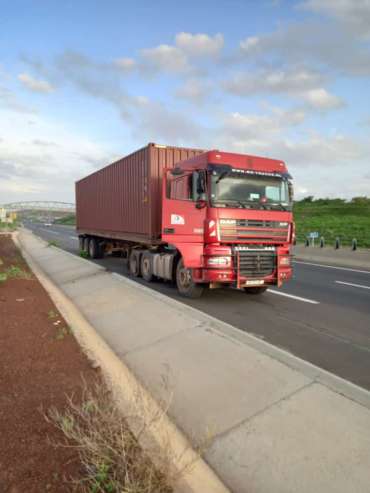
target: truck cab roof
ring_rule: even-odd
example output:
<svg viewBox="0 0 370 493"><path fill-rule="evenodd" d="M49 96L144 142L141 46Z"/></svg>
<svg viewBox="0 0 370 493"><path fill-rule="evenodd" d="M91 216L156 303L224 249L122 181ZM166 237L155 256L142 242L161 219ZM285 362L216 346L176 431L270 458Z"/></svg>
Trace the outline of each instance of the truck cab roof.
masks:
<svg viewBox="0 0 370 493"><path fill-rule="evenodd" d="M260 171L273 172L281 174L287 174L288 172L285 162L281 160L264 157L235 153L226 152L217 150L209 150L190 159L177 163L176 167L180 167L183 169L205 169L210 164L223 166L228 165L234 168Z"/></svg>

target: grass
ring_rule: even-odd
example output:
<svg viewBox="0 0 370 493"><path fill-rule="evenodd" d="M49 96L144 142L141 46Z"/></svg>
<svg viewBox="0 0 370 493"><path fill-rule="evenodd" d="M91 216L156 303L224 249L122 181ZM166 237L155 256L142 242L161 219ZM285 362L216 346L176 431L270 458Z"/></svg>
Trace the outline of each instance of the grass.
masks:
<svg viewBox="0 0 370 493"><path fill-rule="evenodd" d="M0 221L0 230L2 230L8 232L12 232L16 230L18 226L18 222L16 221L12 223L5 223Z"/></svg>
<svg viewBox="0 0 370 493"><path fill-rule="evenodd" d="M76 490L85 493L169 493L173 491L171 485L175 479L170 466L170 450L156 451L156 459L160 459L161 468L157 468L139 444L137 439L130 430L127 421L118 409L107 387L101 383L98 383L90 390L85 385L82 402L78 402L72 397L68 398L67 409L61 412L54 408L48 412L46 419L60 429L66 440L58 446L72 447L78 450L81 465L82 477L69 479ZM136 405L138 417L142 423L141 433L147 431L162 416L157 416L148 420L142 418L145 413L142 404Z"/></svg>
<svg viewBox="0 0 370 493"><path fill-rule="evenodd" d="M76 218L75 214L70 214L60 219L56 219L55 222L56 224L69 225L75 225L76 223Z"/></svg>
<svg viewBox="0 0 370 493"><path fill-rule="evenodd" d="M58 317L59 316L58 313L57 313L53 310L49 310L48 314L48 318L50 319L54 319Z"/></svg>
<svg viewBox="0 0 370 493"><path fill-rule="evenodd" d="M33 277L31 273L15 265L12 265L5 270L5 274L7 277L7 279L22 279L29 280Z"/></svg>
<svg viewBox="0 0 370 493"><path fill-rule="evenodd" d="M342 245L350 245L353 239L357 239L359 247L370 248L370 199L363 198L362 202L354 199L350 202L346 202L340 199L331 199L305 200L295 203L294 208L294 217L296 225L297 237L298 241L303 241L310 232L318 232L320 237L324 237L327 245L333 244L338 236Z"/></svg>
<svg viewBox="0 0 370 493"><path fill-rule="evenodd" d="M47 245L48 247L55 246L53 247L57 247L59 246L58 242L54 240L50 240Z"/></svg>
<svg viewBox="0 0 370 493"><path fill-rule="evenodd" d="M80 257L85 258L89 258L89 256L88 252L84 250L80 250L79 255Z"/></svg>
<svg viewBox="0 0 370 493"><path fill-rule="evenodd" d="M71 328L67 326L68 327L64 327L58 328L57 335L56 333L55 339L59 341L64 340L64 338L72 333L72 332Z"/></svg>

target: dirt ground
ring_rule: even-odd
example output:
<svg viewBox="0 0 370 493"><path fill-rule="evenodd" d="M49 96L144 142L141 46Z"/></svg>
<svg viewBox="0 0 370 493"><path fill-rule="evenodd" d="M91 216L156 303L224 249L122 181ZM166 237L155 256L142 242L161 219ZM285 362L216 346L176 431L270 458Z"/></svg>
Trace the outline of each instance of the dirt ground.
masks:
<svg viewBox="0 0 370 493"><path fill-rule="evenodd" d="M65 477L78 476L79 470L78 456L75 450L69 448L55 447L54 443L63 443L64 439L62 433L46 421L43 415L50 407L54 406L63 411L66 403L66 394L81 395L82 377L88 383L97 378L97 370L93 369L79 347L66 323L41 285L32 274L9 236L0 235L0 273L8 270L9 276L5 282L0 282L0 493L24 493L63 492L72 491L72 487L64 481Z"/></svg>

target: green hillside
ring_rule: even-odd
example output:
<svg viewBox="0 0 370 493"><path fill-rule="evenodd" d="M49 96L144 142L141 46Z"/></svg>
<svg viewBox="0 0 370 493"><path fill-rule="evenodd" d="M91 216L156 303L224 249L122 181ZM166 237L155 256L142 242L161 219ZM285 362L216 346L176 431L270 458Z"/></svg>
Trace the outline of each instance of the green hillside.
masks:
<svg viewBox="0 0 370 493"><path fill-rule="evenodd" d="M303 242L307 235L311 232L317 232L325 238L326 244L334 244L336 238L339 237L342 245L350 245L353 238L357 239L359 247L370 247L370 198L364 197L357 197L348 202L342 199L315 199L312 197L308 197L300 201L296 201L294 205L294 216L296 225L297 237L298 242Z"/></svg>

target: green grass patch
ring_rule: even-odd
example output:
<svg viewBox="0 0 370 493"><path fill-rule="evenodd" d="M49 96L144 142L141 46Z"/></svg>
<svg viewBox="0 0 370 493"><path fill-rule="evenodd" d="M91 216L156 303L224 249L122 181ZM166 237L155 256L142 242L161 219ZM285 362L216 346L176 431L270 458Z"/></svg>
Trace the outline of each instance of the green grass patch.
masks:
<svg viewBox="0 0 370 493"><path fill-rule="evenodd" d="M58 317L58 313L57 313L53 310L49 310L48 314L48 318L50 319L54 319Z"/></svg>
<svg viewBox="0 0 370 493"><path fill-rule="evenodd" d="M310 232L318 232L320 237L324 237L326 244L333 244L338 237L343 245L350 245L353 239L357 239L358 247L370 248L370 199L364 197L360 197L348 202L341 199L321 199L313 200L304 199L294 204L294 219L296 224L297 238L298 242L303 242Z"/></svg>
<svg viewBox="0 0 370 493"><path fill-rule="evenodd" d="M56 224L67 225L75 225L76 223L76 218L75 214L69 214L69 215L62 218L57 219L54 221Z"/></svg>
<svg viewBox="0 0 370 493"><path fill-rule="evenodd" d="M57 247L59 246L58 242L54 240L50 240L47 245L48 247L55 246L53 247Z"/></svg>
<svg viewBox="0 0 370 493"><path fill-rule="evenodd" d="M18 226L18 222L16 221L12 223L8 223L0 222L0 231L7 232L12 232L16 230Z"/></svg>
<svg viewBox="0 0 370 493"><path fill-rule="evenodd" d="M19 266L12 265L4 271L7 277L7 279L24 279L28 280L32 279L32 274L29 272L19 267Z"/></svg>
<svg viewBox="0 0 370 493"><path fill-rule="evenodd" d="M68 327L64 327L58 328L58 330L55 339L59 341L63 340L66 336L70 335L72 332L71 328L67 326Z"/></svg>
<svg viewBox="0 0 370 493"><path fill-rule="evenodd" d="M88 258L89 256L88 252L84 250L80 250L79 255L80 257L84 258Z"/></svg>

